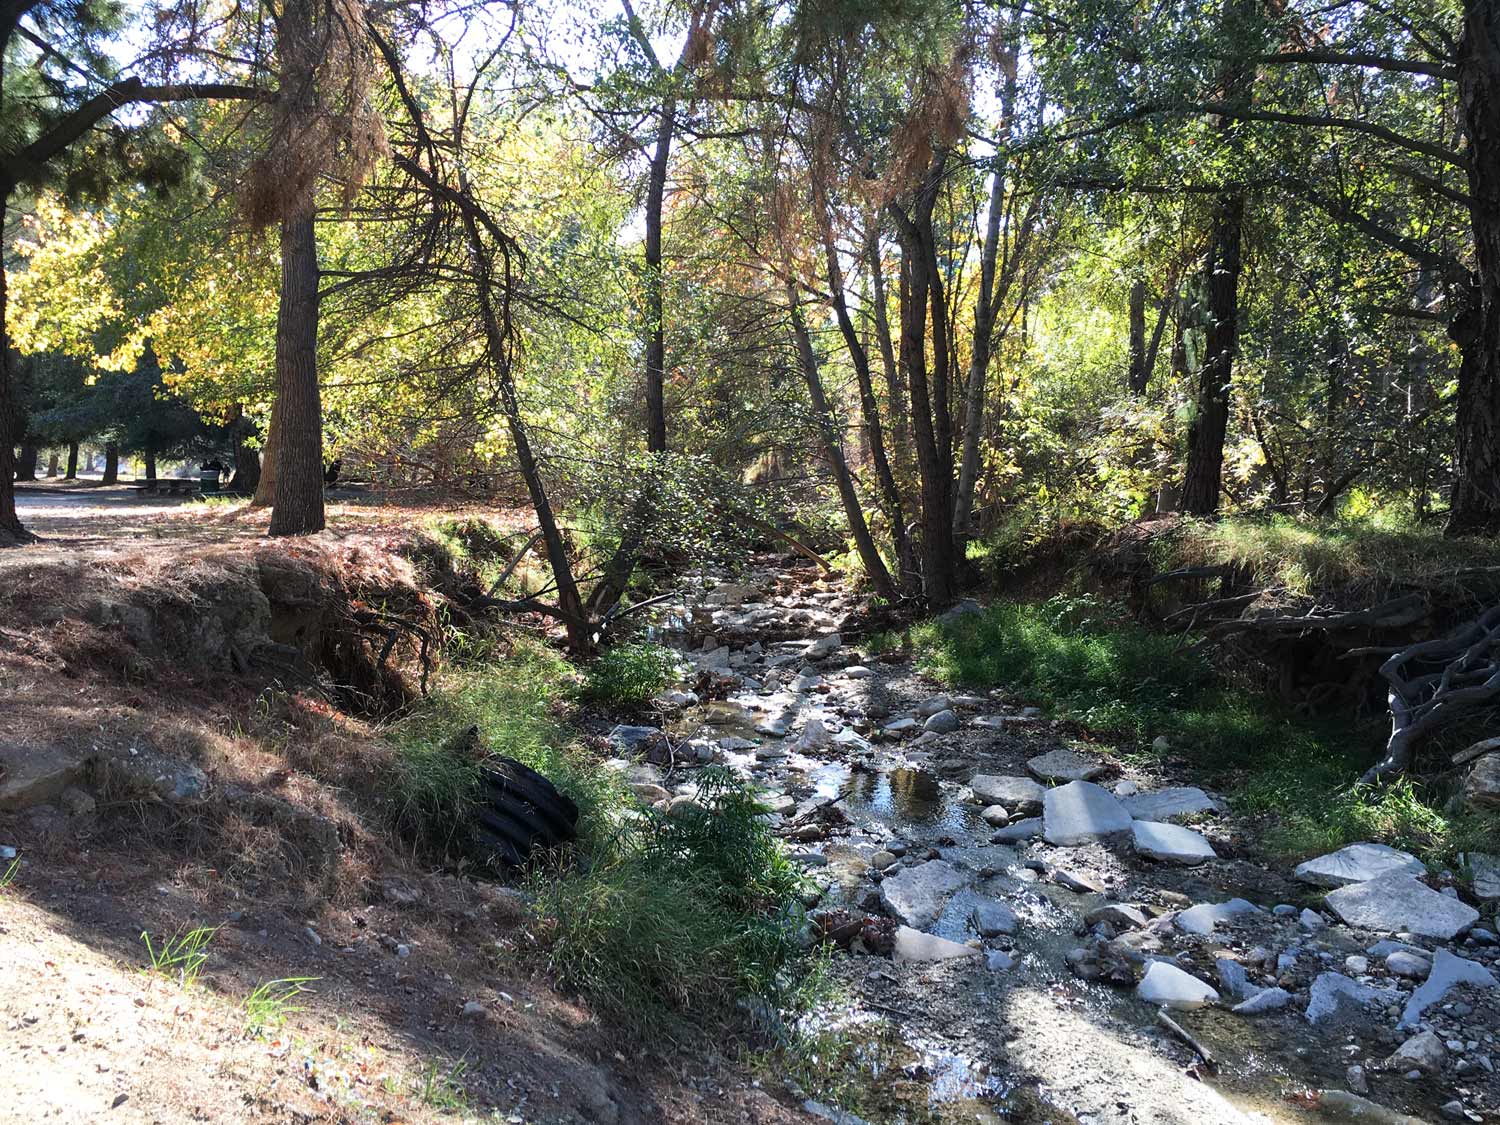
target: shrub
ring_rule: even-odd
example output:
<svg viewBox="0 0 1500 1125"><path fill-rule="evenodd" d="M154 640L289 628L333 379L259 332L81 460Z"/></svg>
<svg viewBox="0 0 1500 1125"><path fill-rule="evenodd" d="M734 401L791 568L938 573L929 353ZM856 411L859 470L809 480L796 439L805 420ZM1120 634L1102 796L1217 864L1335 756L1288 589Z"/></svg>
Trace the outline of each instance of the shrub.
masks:
<svg viewBox="0 0 1500 1125"><path fill-rule="evenodd" d="M651 643L634 643L614 646L603 653L587 668L581 695L584 701L606 707L630 710L642 707L671 684L677 673L677 657L668 649Z"/></svg>
<svg viewBox="0 0 1500 1125"><path fill-rule="evenodd" d="M702 773L696 805L680 807L670 814L649 812L624 829L610 858L559 879L537 871L530 886L540 913L553 922L548 965L563 983L588 996L600 1009L642 1033L675 1020L722 1026L732 1017L736 1002L753 996L776 1004L792 996L802 978L800 933L805 920L797 896L802 878L770 831L762 806L744 782L728 770L714 769Z"/></svg>

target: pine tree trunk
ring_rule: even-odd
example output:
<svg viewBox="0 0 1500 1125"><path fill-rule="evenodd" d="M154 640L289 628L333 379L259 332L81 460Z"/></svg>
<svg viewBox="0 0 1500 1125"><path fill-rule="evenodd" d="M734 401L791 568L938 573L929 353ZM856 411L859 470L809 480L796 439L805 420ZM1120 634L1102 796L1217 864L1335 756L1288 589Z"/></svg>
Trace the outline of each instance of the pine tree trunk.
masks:
<svg viewBox="0 0 1500 1125"><path fill-rule="evenodd" d="M32 539L19 520L15 504L14 475L15 471L14 444L20 440L25 430L25 420L18 391L8 332L6 328L7 280L3 255L0 255L0 548ZM9 183L0 182L0 230L4 229L9 197L13 188Z"/></svg>
<svg viewBox="0 0 1500 1125"><path fill-rule="evenodd" d="M46 475L48 479L55 479L58 475L60 464L59 451L54 448L49 451Z"/></svg>
<svg viewBox="0 0 1500 1125"><path fill-rule="evenodd" d="M1448 329L1462 353L1456 410L1455 477L1451 493L1448 534L1500 534L1500 12L1487 0L1464 0L1465 17L1459 52L1459 95L1462 123L1469 142L1468 179L1474 237L1476 283L1466 307Z"/></svg>
<svg viewBox="0 0 1500 1125"><path fill-rule="evenodd" d="M64 480L76 480L78 467L79 443L73 442L69 444L65 476Z"/></svg>
<svg viewBox="0 0 1500 1125"><path fill-rule="evenodd" d="M37 469L39 457L39 449L34 443L27 443L22 445L16 468L16 477L17 481L33 482L37 480Z"/></svg>
<svg viewBox="0 0 1500 1125"><path fill-rule="evenodd" d="M102 483L107 485L118 483L119 457L119 446L113 443L108 443L105 447Z"/></svg>
<svg viewBox="0 0 1500 1125"><path fill-rule="evenodd" d="M305 210L284 220L281 229L282 282L278 314L276 348L277 390L275 420L280 429L275 478L274 504L269 530L272 536L311 534L325 527L321 405L317 365L318 302L318 262L313 213L310 199Z"/></svg>

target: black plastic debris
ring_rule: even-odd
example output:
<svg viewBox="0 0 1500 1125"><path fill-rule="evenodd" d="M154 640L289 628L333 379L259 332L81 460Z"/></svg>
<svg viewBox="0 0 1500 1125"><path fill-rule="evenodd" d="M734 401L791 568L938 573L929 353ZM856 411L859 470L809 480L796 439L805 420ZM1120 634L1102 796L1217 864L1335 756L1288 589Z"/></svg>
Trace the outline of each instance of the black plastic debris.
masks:
<svg viewBox="0 0 1500 1125"><path fill-rule="evenodd" d="M490 849L497 860L505 866L516 867L523 866L533 851L555 846L576 839L579 812L575 803L559 791L544 775L513 759L496 756L487 760L481 771L485 792L485 802L477 818L481 826L476 832L479 842Z"/></svg>

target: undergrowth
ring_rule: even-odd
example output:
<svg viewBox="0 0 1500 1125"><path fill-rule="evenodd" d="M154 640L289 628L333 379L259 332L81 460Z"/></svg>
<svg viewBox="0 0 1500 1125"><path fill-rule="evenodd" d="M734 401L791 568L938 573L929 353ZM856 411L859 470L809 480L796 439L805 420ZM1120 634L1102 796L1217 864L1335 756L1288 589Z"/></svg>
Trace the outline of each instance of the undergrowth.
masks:
<svg viewBox="0 0 1500 1125"><path fill-rule="evenodd" d="M548 966L564 984L577 989L624 1026L643 1034L681 1023L720 1027L732 1021L740 1001L753 1000L779 1009L805 1002L808 973L800 939L805 917L797 896L803 880L763 818L765 809L744 781L726 769L712 768L701 773L696 802L665 813L650 810L625 823L610 852L590 866L578 866L563 876L539 868L528 884L541 918L550 929Z"/></svg>
<svg viewBox="0 0 1500 1125"><path fill-rule="evenodd" d="M602 653L587 667L581 693L584 702L617 709L633 710L644 706L671 684L677 671L678 659L669 649L650 643L630 643L615 646Z"/></svg>
<svg viewBox="0 0 1500 1125"><path fill-rule="evenodd" d="M631 1031L644 1032L684 1023L727 1028L736 1018L738 1002L752 998L773 1007L797 1006L808 995L809 963L799 941L805 922L799 898L802 877L772 832L752 788L730 771L709 769L700 774L697 801L667 813L639 809L620 780L574 738L559 709L576 693L572 665L539 644L517 644L504 656L448 668L426 706L386 730L395 751L394 818L399 829L455 863L464 862L480 790L477 772L486 754L514 757L546 776L580 806L577 845L536 860L525 887L535 908L541 955L557 979ZM609 698L638 697L648 679L654 695L659 679L633 668L610 682ZM659 667L660 656L631 645L627 660Z"/></svg>
<svg viewBox="0 0 1500 1125"><path fill-rule="evenodd" d="M1153 740L1164 735L1170 748L1231 791L1237 807L1250 814L1273 814L1278 822L1263 842L1286 856L1312 854L1359 840L1380 840L1411 850L1430 862L1450 862L1456 852L1473 846L1497 828L1494 820L1465 812L1446 814L1441 796L1410 780L1376 789L1356 784L1380 747L1381 732L1353 729L1348 721L1315 722L1289 713L1271 700L1224 683L1205 659L1186 648L1180 638L1154 633L1128 621L1119 609L1087 597L1054 598L1042 603L1001 603L975 615L919 626L910 634L926 670L948 684L973 688L1010 687L1054 714L1122 739L1126 754L1150 755Z"/></svg>

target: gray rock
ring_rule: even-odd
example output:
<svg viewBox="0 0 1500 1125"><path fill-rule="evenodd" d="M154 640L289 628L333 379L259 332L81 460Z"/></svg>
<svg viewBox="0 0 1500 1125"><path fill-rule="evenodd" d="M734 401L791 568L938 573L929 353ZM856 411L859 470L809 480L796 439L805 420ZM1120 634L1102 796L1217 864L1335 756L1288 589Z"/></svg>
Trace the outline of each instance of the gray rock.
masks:
<svg viewBox="0 0 1500 1125"><path fill-rule="evenodd" d="M1046 790L1034 780L1018 776L977 774L970 781L970 788L976 799L987 805L1001 805L1011 814L1033 814L1041 811Z"/></svg>
<svg viewBox="0 0 1500 1125"><path fill-rule="evenodd" d="M1009 816L1003 805L993 804L983 809L980 815L985 822L995 828L1005 827L1009 822Z"/></svg>
<svg viewBox="0 0 1500 1125"><path fill-rule="evenodd" d="M1438 949L1435 954L1427 979L1415 990L1404 1008L1400 1026L1405 1027L1414 1026L1428 1007L1441 1001L1453 986L1464 984L1474 987L1492 989L1500 985L1493 973L1478 962L1459 957L1445 949Z"/></svg>
<svg viewBox="0 0 1500 1125"><path fill-rule="evenodd" d="M948 624L963 618L982 614L984 608L972 599L966 599L960 601L938 616L938 620Z"/></svg>
<svg viewBox="0 0 1500 1125"><path fill-rule="evenodd" d="M1086 925L1093 926L1102 923L1108 924L1118 931L1134 930L1144 928L1149 922L1144 913L1135 907L1117 903L1109 903L1089 911L1084 918Z"/></svg>
<svg viewBox="0 0 1500 1125"><path fill-rule="evenodd" d="M1471 878L1471 888L1475 897L1484 903L1500 900L1500 856L1486 853L1471 852L1460 855L1460 865L1466 868Z"/></svg>
<svg viewBox="0 0 1500 1125"><path fill-rule="evenodd" d="M83 775L88 762L84 755L60 748L0 743L0 810L16 810L51 802L57 798Z"/></svg>
<svg viewBox="0 0 1500 1125"><path fill-rule="evenodd" d="M921 724L914 718L907 716L892 721L883 728L884 732L889 735L903 735L920 728Z"/></svg>
<svg viewBox="0 0 1500 1125"><path fill-rule="evenodd" d="M893 956L898 962L932 962L977 957L982 953L977 949L902 925L897 931Z"/></svg>
<svg viewBox="0 0 1500 1125"><path fill-rule="evenodd" d="M1043 801L1043 836L1048 842L1058 846L1075 845L1122 835L1130 831L1131 817L1120 802L1104 789L1093 783L1080 780L1046 791Z"/></svg>
<svg viewBox="0 0 1500 1125"><path fill-rule="evenodd" d="M1133 817L1143 820L1169 822L1205 813L1218 811L1221 806L1219 801L1200 789L1191 787L1175 787L1123 797L1123 803Z"/></svg>
<svg viewBox="0 0 1500 1125"><path fill-rule="evenodd" d="M1490 753L1477 760L1465 781L1463 792L1466 803L1478 812L1489 812L1500 808L1500 753Z"/></svg>
<svg viewBox="0 0 1500 1125"><path fill-rule="evenodd" d="M1364 1014L1365 1009L1373 1007L1384 1008L1396 1002L1399 995L1394 989L1377 987L1361 983L1338 973L1329 971L1321 973L1312 982L1309 1002L1305 1013L1308 1021L1315 1024Z"/></svg>
<svg viewBox="0 0 1500 1125"><path fill-rule="evenodd" d="M1439 1073L1446 1063L1448 1052L1443 1040L1431 1031L1415 1035L1403 1042L1393 1054L1386 1059L1383 1065L1385 1069L1403 1073L1415 1069L1427 1074Z"/></svg>
<svg viewBox="0 0 1500 1125"><path fill-rule="evenodd" d="M474 1020L483 1020L486 1015L486 1008L481 1002L470 1000L463 1005L461 1012L462 1017Z"/></svg>
<svg viewBox="0 0 1500 1125"><path fill-rule="evenodd" d="M1218 857L1206 838L1191 829L1172 824L1137 820L1131 826L1134 848L1137 853L1152 859L1188 866L1193 866Z"/></svg>
<svg viewBox="0 0 1500 1125"><path fill-rule="evenodd" d="M1352 1092L1359 1094L1367 1094L1370 1089L1366 1072L1364 1067L1356 1064L1346 1068L1346 1082Z"/></svg>
<svg viewBox="0 0 1500 1125"><path fill-rule="evenodd" d="M1177 927L1187 933L1206 935L1213 933L1217 925L1232 921L1235 917L1262 912L1253 904L1241 898L1233 898L1223 903L1215 904L1197 904L1177 914L1174 920Z"/></svg>
<svg viewBox="0 0 1500 1125"><path fill-rule="evenodd" d="M942 734L951 733L959 729L961 722L956 712L950 709L940 711L927 718L923 725L923 730L929 733Z"/></svg>
<svg viewBox="0 0 1500 1125"><path fill-rule="evenodd" d="M813 642L804 652L805 659L813 661L824 659L838 650L842 645L841 634L833 633L824 636Z"/></svg>
<svg viewBox="0 0 1500 1125"><path fill-rule="evenodd" d="M982 937L990 938L1015 933L1019 924L1016 914L1008 905L997 900L985 900L976 904L970 912L968 921L972 929Z"/></svg>
<svg viewBox="0 0 1500 1125"><path fill-rule="evenodd" d="M1044 781L1053 782L1092 781L1108 772L1108 766L1065 749L1057 749L1028 760L1027 768L1035 776Z"/></svg>
<svg viewBox="0 0 1500 1125"><path fill-rule="evenodd" d="M1303 930L1310 933L1321 929L1327 924L1321 915L1309 908L1304 908L1299 914L1299 924Z"/></svg>
<svg viewBox="0 0 1500 1125"><path fill-rule="evenodd" d="M917 706L917 714L924 719L929 718L943 711L952 709L953 705L951 698L945 693L923 699Z"/></svg>
<svg viewBox="0 0 1500 1125"><path fill-rule="evenodd" d="M1007 971L1014 967L1017 962L1015 957L1010 953L996 950L989 953L986 959L986 967L992 971Z"/></svg>
<svg viewBox="0 0 1500 1125"><path fill-rule="evenodd" d="M662 731L655 727L620 724L613 728L606 738L614 751L627 754L634 753L650 745L662 736Z"/></svg>
<svg viewBox="0 0 1500 1125"><path fill-rule="evenodd" d="M1221 956L1216 958L1215 965L1221 989L1229 995L1243 999L1248 997L1258 989L1250 982L1247 972L1242 964L1233 958Z"/></svg>
<svg viewBox="0 0 1500 1125"><path fill-rule="evenodd" d="M1164 961L1154 961L1148 968L1136 991L1138 996L1147 1002L1174 1009L1196 1009L1219 1000L1219 993L1206 983L1177 967Z"/></svg>
<svg viewBox="0 0 1500 1125"><path fill-rule="evenodd" d="M1243 1015L1252 1015L1279 1010L1289 1006L1293 998L1291 993L1280 987L1263 988L1231 1009L1233 1013Z"/></svg>
<svg viewBox="0 0 1500 1125"><path fill-rule="evenodd" d="M1385 845L1372 843L1356 843L1334 852L1302 863L1292 872L1296 879L1314 885L1333 888L1364 882L1387 875L1398 874L1412 876L1420 876L1426 873L1426 867L1416 857Z"/></svg>
<svg viewBox="0 0 1500 1125"><path fill-rule="evenodd" d="M883 904L895 916L908 925L919 929L933 924L941 914L944 906L952 895L967 884L969 878L957 868L943 860L933 860L906 868L882 881L880 895Z"/></svg>
<svg viewBox="0 0 1500 1125"><path fill-rule="evenodd" d="M1448 941L1478 920L1478 912L1460 901L1432 890L1409 875L1387 875L1364 882L1347 885L1333 891L1325 898L1326 905L1346 924L1379 932L1403 932Z"/></svg>
<svg viewBox="0 0 1500 1125"><path fill-rule="evenodd" d="M1386 968L1399 977L1407 977L1417 980L1428 975L1433 969L1433 959L1420 953L1409 953L1405 950L1398 950L1386 957Z"/></svg>
<svg viewBox="0 0 1500 1125"><path fill-rule="evenodd" d="M62 792L59 798L59 803L64 810L75 816L83 816L94 812L97 806L97 802L91 794L77 787L69 787Z"/></svg>
<svg viewBox="0 0 1500 1125"><path fill-rule="evenodd" d="M979 729L995 731L999 731L1005 728L1007 721L1005 717L1000 715L987 714L977 716L971 720L971 725Z"/></svg>
<svg viewBox="0 0 1500 1125"><path fill-rule="evenodd" d="M1042 819L1034 817L1014 821L994 833L990 838L991 844L1006 844L1020 842L1034 838L1042 833Z"/></svg>
<svg viewBox="0 0 1500 1125"><path fill-rule="evenodd" d="M891 867L899 860L892 852L885 850L875 852L871 858L870 863L871 867L878 871L883 871Z"/></svg>
<svg viewBox="0 0 1500 1125"><path fill-rule="evenodd" d="M862 665L851 665L844 668L842 673L845 678L857 680L867 679L874 676L873 670L866 666Z"/></svg>

